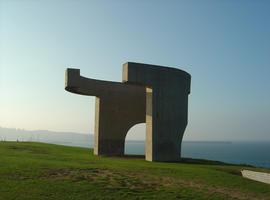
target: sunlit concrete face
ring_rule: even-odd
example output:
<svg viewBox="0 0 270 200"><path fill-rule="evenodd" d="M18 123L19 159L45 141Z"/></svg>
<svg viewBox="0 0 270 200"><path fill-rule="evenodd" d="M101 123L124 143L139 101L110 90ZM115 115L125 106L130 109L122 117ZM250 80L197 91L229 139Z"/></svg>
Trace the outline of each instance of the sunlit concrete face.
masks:
<svg viewBox="0 0 270 200"><path fill-rule="evenodd" d="M178 69L144 64L136 63L126 63L123 67L123 82L131 84L143 85L147 88L146 93L146 160L153 161L175 161L180 160L182 139L187 125L188 103L188 96L190 92L190 85L191 77L188 73Z"/></svg>
<svg viewBox="0 0 270 200"><path fill-rule="evenodd" d="M83 95L96 96L95 116L94 147L94 154L99 155L111 155L120 156L124 154L124 147L126 134L131 127L136 124L145 122L145 88L141 86L131 85L118 82L114 82L91 79L80 76L80 69L66 69L65 89L70 92Z"/></svg>
<svg viewBox="0 0 270 200"><path fill-rule="evenodd" d="M97 155L124 155L124 150L125 138L128 131L135 124L146 122L146 160L151 161L178 161L181 157L181 144L184 132L187 125L188 101L188 96L190 92L190 86L191 76L187 73L181 70L173 68L129 62L123 65L123 83L98 80L91 79L80 76L80 69L66 69L66 77L65 90L78 94L96 96L95 119L95 130L94 153Z"/></svg>

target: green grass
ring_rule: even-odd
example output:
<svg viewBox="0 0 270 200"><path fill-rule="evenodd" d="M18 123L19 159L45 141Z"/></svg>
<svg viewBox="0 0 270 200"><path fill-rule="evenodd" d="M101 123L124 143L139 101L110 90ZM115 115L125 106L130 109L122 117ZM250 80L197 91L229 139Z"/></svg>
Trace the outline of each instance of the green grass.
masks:
<svg viewBox="0 0 270 200"><path fill-rule="evenodd" d="M93 156L93 151L85 148L71 147L39 143L13 142L0 142L0 200L11 200L9 199L28 200L38 199L45 200L64 200L111 199L189 199L270 199L270 185L265 184L242 178L239 171L243 168L247 169L250 167L235 165L228 165L217 162L185 159L182 163L168 163L148 162L139 157L134 157L114 158ZM251 168L257 170L269 171L270 170Z"/></svg>

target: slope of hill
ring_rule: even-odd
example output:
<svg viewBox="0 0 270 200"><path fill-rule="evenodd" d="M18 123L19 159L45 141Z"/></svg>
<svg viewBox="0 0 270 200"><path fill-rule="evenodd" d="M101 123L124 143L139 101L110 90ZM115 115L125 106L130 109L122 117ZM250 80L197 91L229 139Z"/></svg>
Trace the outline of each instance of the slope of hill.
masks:
<svg viewBox="0 0 270 200"><path fill-rule="evenodd" d="M270 185L257 182L243 178L240 174L240 170L250 168L246 166L230 165L218 162L186 159L181 163L155 163L145 161L142 157L137 156L115 157L114 158L93 156L92 150L84 148L62 146L49 144L25 142L0 142L0 200L21 199L19 200L54 199L133 199L270 199ZM264 171L265 169L252 168L252 170L260 170Z"/></svg>

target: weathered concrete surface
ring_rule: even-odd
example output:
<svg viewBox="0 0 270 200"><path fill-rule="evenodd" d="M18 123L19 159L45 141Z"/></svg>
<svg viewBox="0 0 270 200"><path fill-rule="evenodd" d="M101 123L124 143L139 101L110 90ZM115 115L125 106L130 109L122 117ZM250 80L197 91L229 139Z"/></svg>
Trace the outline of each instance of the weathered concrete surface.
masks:
<svg viewBox="0 0 270 200"><path fill-rule="evenodd" d="M67 69L66 71L65 88L67 91L84 95L96 96L95 117L94 150L94 154L99 155L124 155L124 150L125 138L128 131L133 125L140 123L145 122L145 111L146 107L145 96L146 95L144 87L140 86L125 84L118 82L104 81L87 78L80 76L80 69Z"/></svg>
<svg viewBox="0 0 270 200"><path fill-rule="evenodd" d="M132 126L139 123L146 122L146 160L153 161L175 161L180 160L182 138L187 124L188 102L188 96L190 92L190 86L191 76L187 73L181 70L167 67L143 64L129 62L123 65L123 83L90 79L80 76L80 69L67 69L65 90L78 94L96 96L95 131L95 138L94 153L98 155L124 155L124 150L125 138L128 131Z"/></svg>
<svg viewBox="0 0 270 200"><path fill-rule="evenodd" d="M265 183L270 184L270 175L269 173L257 172L249 170L242 170L241 172L243 177L257 181Z"/></svg>
<svg viewBox="0 0 270 200"><path fill-rule="evenodd" d="M188 103L188 96L190 92L190 85L191 77L188 73L178 69L152 65L129 62L123 65L123 82L130 84L144 85L147 88L146 101L146 160L153 161L178 161L181 157L181 143L184 132L187 125Z"/></svg>

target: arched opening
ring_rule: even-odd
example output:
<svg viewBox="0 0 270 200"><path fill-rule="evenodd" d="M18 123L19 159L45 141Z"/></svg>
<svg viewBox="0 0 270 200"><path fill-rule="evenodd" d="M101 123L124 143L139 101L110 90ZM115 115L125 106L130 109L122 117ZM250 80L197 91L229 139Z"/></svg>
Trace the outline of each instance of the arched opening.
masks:
<svg viewBox="0 0 270 200"><path fill-rule="evenodd" d="M126 136L125 141L125 155L145 155L145 146L146 128L146 123L139 123L130 128Z"/></svg>

